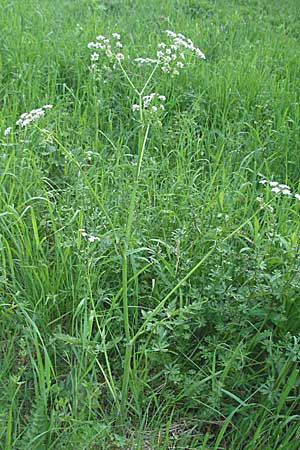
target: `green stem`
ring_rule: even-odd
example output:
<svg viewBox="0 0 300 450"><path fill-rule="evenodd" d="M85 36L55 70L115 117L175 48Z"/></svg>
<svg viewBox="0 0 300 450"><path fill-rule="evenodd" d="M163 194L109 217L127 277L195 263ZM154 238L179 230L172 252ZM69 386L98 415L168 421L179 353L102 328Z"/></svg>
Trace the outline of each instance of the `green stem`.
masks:
<svg viewBox="0 0 300 450"><path fill-rule="evenodd" d="M137 95L141 94L139 92L131 80L124 68L120 61L118 61L119 63L119 65L124 75L132 89L134 90Z"/></svg>
<svg viewBox="0 0 300 450"><path fill-rule="evenodd" d="M141 92L140 93L141 97L145 91L146 88L150 82L157 69L159 64L157 63L150 74L149 77L144 85L144 86Z"/></svg>
<svg viewBox="0 0 300 450"><path fill-rule="evenodd" d="M121 400L121 418L124 426L125 423L127 412L128 391L129 379L131 368L131 360L133 344L130 334L130 332L128 298L128 257L127 253L129 248L134 215L139 178L141 170L142 162L149 131L150 127L148 123L145 133L142 145L139 145L139 153L134 184L131 196L128 215L124 245L122 255L122 283L123 305L123 316L126 345L123 374Z"/></svg>
<svg viewBox="0 0 300 450"><path fill-rule="evenodd" d="M145 149L146 142L147 140L150 127L150 124L148 124L146 130L142 144L140 147L140 151L139 151L137 167L136 174L134 182L134 185L130 201L126 231L126 240L128 244L128 242L130 238L132 226L135 207L137 189L138 187L138 183L141 170L142 163Z"/></svg>
<svg viewBox="0 0 300 450"><path fill-rule="evenodd" d="M132 346L130 336L129 316L128 303L128 273L127 248L127 244L125 241L122 257L122 276L123 298L123 314L124 326L126 342L126 346L124 364L122 385L121 404L121 413L122 423L124 424L126 419L128 390L129 379L131 358Z"/></svg>

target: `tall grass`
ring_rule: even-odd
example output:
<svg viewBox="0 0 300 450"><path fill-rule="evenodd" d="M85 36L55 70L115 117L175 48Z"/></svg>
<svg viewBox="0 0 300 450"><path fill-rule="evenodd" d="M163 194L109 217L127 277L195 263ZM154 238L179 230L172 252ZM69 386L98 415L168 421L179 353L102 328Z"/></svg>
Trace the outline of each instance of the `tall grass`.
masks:
<svg viewBox="0 0 300 450"><path fill-rule="evenodd" d="M300 331L299 220L299 130L299 10L297 1L196 1L46 0L4 0L0 17L0 77L1 95L0 126L0 261L0 447L6 450L115 449L185 449L298 450L300 439L299 392ZM166 28L185 34L206 53L205 62L190 56L177 77L133 63L133 58L155 56L158 43L164 40ZM119 31L127 58L114 71L102 71L96 80L89 69L91 52L86 45L99 34L109 35ZM142 96L155 91L166 96L165 109L155 122L141 111L133 113L132 104L142 105ZM14 126L22 113L49 103L55 106L42 117L25 128ZM290 195L275 192L263 179L289 185ZM12 126L12 131L4 137L4 131Z"/></svg>

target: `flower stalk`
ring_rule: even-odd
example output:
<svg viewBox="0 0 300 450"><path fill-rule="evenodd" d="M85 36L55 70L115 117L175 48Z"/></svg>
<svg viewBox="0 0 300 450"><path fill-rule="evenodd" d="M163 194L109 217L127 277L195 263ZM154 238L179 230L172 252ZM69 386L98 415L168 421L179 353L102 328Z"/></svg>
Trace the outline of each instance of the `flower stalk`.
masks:
<svg viewBox="0 0 300 450"><path fill-rule="evenodd" d="M139 147L138 159L133 188L131 195L129 208L126 227L126 231L122 253L122 272L123 312L124 328L126 345L122 383L121 404L121 413L122 423L125 424L127 413L128 392L130 372L131 370L131 360L133 343L130 332L129 310L128 295L128 267L129 263L128 256L128 250L130 249L130 245L135 208L137 191L139 184L139 179L141 171L142 163L149 131L150 127L150 123L148 123L143 137L142 143ZM144 127L142 127L141 134L143 131Z"/></svg>

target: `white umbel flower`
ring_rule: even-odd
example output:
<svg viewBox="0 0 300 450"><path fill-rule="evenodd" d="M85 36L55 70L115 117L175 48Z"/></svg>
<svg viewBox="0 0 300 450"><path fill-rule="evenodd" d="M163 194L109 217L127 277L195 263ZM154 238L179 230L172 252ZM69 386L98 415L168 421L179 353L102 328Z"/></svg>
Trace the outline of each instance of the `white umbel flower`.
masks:
<svg viewBox="0 0 300 450"><path fill-rule="evenodd" d="M80 232L81 236L87 238L88 241L92 243L96 241L100 241L100 238L96 236L92 235L88 233L87 233L85 229L79 229L78 231Z"/></svg>
<svg viewBox="0 0 300 450"><path fill-rule="evenodd" d="M19 119L16 121L16 125L23 127L25 127L31 123L32 122L37 120L41 117L45 115L45 111L49 109L52 109L53 105L47 104L39 108L34 109L27 113L27 112L21 114Z"/></svg>
<svg viewBox="0 0 300 450"><path fill-rule="evenodd" d="M119 33L112 33L110 39L103 35L98 35L95 42L88 42L87 47L91 50L97 50L97 52L92 53L91 58L92 65L88 67L93 71L97 71L98 67L96 63L100 61L100 53L104 55L110 62L113 69L117 67L116 61L119 62L125 59L123 53L120 53L120 49L124 47L120 41L121 37Z"/></svg>
<svg viewBox="0 0 300 450"><path fill-rule="evenodd" d="M260 184L268 186L271 188L271 192L281 195L300 200L300 194L296 193L297 194L292 194L291 189L287 184L283 184L276 181L269 181L265 179L263 179L259 181Z"/></svg>
<svg viewBox="0 0 300 450"><path fill-rule="evenodd" d="M152 115L156 115L159 111L164 111L165 109L164 104L163 104L166 100L166 96L153 92L148 95L143 96L142 99L142 105L134 104L132 105L132 109L135 113L135 111L139 111L141 108L141 106L144 111L150 111L148 112Z"/></svg>
<svg viewBox="0 0 300 450"><path fill-rule="evenodd" d="M91 58L90 56L92 62L98 61L99 59L99 54L95 52L91 54Z"/></svg>
<svg viewBox="0 0 300 450"><path fill-rule="evenodd" d="M276 186L277 187L273 187L271 190L272 192L277 193L281 192L281 189L280 188Z"/></svg>

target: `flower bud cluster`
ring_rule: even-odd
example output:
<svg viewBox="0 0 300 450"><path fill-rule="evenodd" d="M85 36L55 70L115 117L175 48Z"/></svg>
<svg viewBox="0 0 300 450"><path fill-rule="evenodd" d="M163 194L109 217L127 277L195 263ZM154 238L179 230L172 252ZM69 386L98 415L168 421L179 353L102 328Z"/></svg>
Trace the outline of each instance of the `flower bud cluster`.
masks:
<svg viewBox="0 0 300 450"><path fill-rule="evenodd" d="M152 93L143 97L142 98L142 105L134 104L132 106L132 110L135 111L139 111L141 108L150 112L150 114L156 114L160 111L164 111L165 109L164 102L166 101L166 97L163 95L156 93Z"/></svg>
<svg viewBox="0 0 300 450"><path fill-rule="evenodd" d="M300 194L292 194L291 189L288 185L284 184L280 184L279 182L275 181L269 181L265 179L263 179L258 183L269 186L271 188L271 192L274 192L275 194L288 195L286 196L297 198L295 199L300 200Z"/></svg>
<svg viewBox="0 0 300 450"><path fill-rule="evenodd" d="M16 125L21 125L19 126L24 127L28 125L32 122L37 120L41 117L44 116L47 109L51 109L54 105L45 105L41 107L33 110L27 113L28 112L21 114L20 118L16 121Z"/></svg>
<svg viewBox="0 0 300 450"><path fill-rule="evenodd" d="M121 36L117 33L112 33L110 39L102 35L98 35L95 42L89 42L87 46L90 50L94 50L90 57L91 61L90 69L93 70L97 68L96 64L100 58L100 54L105 55L107 59L111 62L120 61L124 60L124 54L119 50L123 48L122 42L121 44L120 40Z"/></svg>

